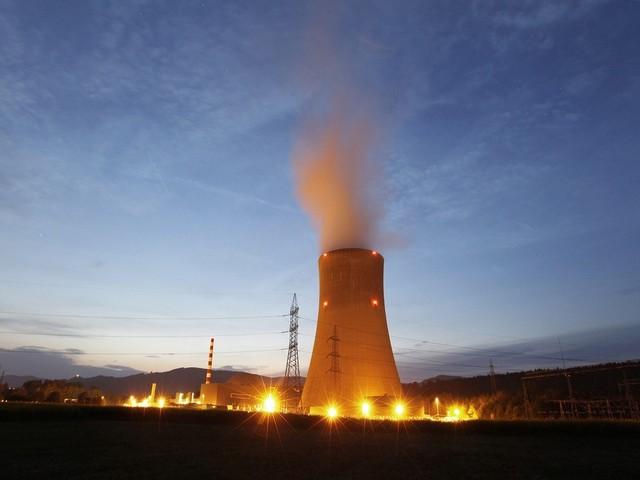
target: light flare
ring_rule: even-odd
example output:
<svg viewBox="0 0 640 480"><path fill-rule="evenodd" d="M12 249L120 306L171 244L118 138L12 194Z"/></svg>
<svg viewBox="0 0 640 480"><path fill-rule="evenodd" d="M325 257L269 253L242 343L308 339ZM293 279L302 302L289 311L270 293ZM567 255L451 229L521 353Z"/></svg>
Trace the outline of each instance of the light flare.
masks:
<svg viewBox="0 0 640 480"><path fill-rule="evenodd" d="M269 393L264 399L263 401L262 410L267 413L274 413L277 409L277 401L273 394Z"/></svg>
<svg viewBox="0 0 640 480"><path fill-rule="evenodd" d="M364 401L361 405L361 410L363 417L369 417L371 413L371 404L366 401Z"/></svg>
<svg viewBox="0 0 640 480"><path fill-rule="evenodd" d="M338 417L338 410L336 406L335 406L332 405L327 408L327 418L331 420L332 420Z"/></svg>

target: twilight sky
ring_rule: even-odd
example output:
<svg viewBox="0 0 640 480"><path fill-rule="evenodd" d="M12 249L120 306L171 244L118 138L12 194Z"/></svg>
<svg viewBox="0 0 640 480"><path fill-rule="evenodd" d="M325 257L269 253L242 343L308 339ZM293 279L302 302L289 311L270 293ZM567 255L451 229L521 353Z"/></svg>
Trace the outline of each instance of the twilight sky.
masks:
<svg viewBox="0 0 640 480"><path fill-rule="evenodd" d="M294 290L301 306L301 368L306 371L313 339L317 302L318 235L296 198L291 154L308 114L321 108L336 91L348 93L350 107L369 112L376 129L377 192L383 219L387 318L403 382L432 375L486 373L491 357L498 372L559 365L563 355L569 365L640 357L640 34L640 2L633 0L564 2L524 1L276 2L44 1L0 1L0 362L7 373L49 376L113 374L206 365L208 336L216 336L218 367L231 366L265 374L282 374L286 357L288 310Z"/></svg>

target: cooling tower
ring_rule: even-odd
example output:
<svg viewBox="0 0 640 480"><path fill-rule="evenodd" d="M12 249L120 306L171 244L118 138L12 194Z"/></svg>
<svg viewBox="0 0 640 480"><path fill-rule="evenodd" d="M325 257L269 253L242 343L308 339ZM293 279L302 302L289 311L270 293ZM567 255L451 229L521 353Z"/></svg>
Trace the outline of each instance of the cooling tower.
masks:
<svg viewBox="0 0 640 480"><path fill-rule="evenodd" d="M349 248L331 251L319 256L319 311L314 346L301 400L302 408L312 414L325 414L329 405L339 409L341 415L357 415L365 398L382 396L401 397L401 386L392 351L386 320L383 285L383 273L384 259L379 253L366 249Z"/></svg>

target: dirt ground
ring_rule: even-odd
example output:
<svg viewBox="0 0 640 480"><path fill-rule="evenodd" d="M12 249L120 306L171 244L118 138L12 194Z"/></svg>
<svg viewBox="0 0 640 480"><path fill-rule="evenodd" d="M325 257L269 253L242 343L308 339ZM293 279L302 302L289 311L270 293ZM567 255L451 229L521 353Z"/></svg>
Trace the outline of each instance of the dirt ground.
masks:
<svg viewBox="0 0 640 480"><path fill-rule="evenodd" d="M640 424L624 422L469 422L457 424L440 424L429 422L365 422L353 420L330 421L318 417L253 415L235 412L140 409L113 407L93 407L1 404L0 409L0 450L2 478L71 478L96 479L119 478L155 479L208 478L323 478L526 479L640 479Z"/></svg>

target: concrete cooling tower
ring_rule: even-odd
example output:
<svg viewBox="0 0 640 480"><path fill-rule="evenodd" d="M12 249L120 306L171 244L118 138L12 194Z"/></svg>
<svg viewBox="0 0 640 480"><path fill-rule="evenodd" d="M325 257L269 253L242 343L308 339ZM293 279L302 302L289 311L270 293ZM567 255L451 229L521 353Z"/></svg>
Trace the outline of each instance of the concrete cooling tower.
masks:
<svg viewBox="0 0 640 480"><path fill-rule="evenodd" d="M393 399L401 397L401 386L391 346L386 319L383 286L383 256L374 251L356 248L333 250L319 257L319 311L314 345L307 377L302 394L301 405L304 410L312 414L327 414L327 408L346 416L359 416L364 405L369 405L370 399L389 398Z"/></svg>

